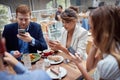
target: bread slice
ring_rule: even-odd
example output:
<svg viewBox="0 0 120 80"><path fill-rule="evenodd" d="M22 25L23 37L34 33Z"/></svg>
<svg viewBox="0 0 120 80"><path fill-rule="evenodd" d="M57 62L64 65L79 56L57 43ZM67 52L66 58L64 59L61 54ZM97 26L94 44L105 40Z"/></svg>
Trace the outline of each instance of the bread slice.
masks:
<svg viewBox="0 0 120 80"><path fill-rule="evenodd" d="M60 60L59 56L48 56L48 59L56 62L60 61Z"/></svg>
<svg viewBox="0 0 120 80"><path fill-rule="evenodd" d="M57 75L58 76L60 71L59 70L60 67L58 66L54 66L50 68L50 71Z"/></svg>

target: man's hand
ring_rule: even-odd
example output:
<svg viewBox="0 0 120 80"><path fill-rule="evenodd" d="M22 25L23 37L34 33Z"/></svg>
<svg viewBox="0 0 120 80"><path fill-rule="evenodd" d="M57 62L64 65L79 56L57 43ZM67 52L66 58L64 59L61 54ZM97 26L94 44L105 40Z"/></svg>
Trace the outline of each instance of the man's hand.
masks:
<svg viewBox="0 0 120 80"><path fill-rule="evenodd" d="M26 33L21 35L17 34L17 37L25 42L31 42L32 40L32 39L31 35L27 32Z"/></svg>
<svg viewBox="0 0 120 80"><path fill-rule="evenodd" d="M13 52L13 56L16 58L17 58L21 56L21 53L20 52L16 50L16 51Z"/></svg>

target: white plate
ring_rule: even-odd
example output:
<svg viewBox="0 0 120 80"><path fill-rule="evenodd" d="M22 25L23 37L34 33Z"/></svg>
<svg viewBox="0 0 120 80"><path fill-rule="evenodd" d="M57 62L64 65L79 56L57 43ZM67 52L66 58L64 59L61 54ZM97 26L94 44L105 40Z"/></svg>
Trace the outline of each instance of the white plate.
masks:
<svg viewBox="0 0 120 80"><path fill-rule="evenodd" d="M60 63L65 59L61 56L55 55L61 59L59 61L55 61L51 60L48 59L51 65L52 64L59 64Z"/></svg>
<svg viewBox="0 0 120 80"><path fill-rule="evenodd" d="M61 78L65 76L67 74L67 70L65 68L61 67L60 68L60 72L61 72L58 76L52 72L51 73L50 68L46 71L49 76L53 79L59 79L60 76Z"/></svg>

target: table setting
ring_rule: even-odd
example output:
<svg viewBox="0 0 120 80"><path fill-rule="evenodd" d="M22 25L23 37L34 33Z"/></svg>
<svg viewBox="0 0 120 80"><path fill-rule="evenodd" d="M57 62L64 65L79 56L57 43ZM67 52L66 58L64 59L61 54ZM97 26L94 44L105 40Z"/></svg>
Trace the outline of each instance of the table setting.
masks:
<svg viewBox="0 0 120 80"><path fill-rule="evenodd" d="M45 70L50 77L54 80L76 80L80 75L81 77L81 73L77 67L72 61L70 58L70 56L61 51L59 51L56 53L52 52L54 51L48 50L44 50L46 51L43 51L39 53L31 53L29 54L31 61L31 68L30 70L40 69Z"/></svg>

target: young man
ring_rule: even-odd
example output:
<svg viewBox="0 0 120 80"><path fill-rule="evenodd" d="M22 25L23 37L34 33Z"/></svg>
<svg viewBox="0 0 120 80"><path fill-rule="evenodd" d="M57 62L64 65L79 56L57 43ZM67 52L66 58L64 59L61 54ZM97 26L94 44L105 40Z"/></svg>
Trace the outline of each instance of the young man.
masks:
<svg viewBox="0 0 120 80"><path fill-rule="evenodd" d="M6 45L7 51L11 53L13 56L19 59L21 55L21 53L36 53L37 51L38 50L43 51L41 50L47 49L47 45L43 36L42 29L41 31L41 26L39 24L32 22L30 22L31 16L31 12L28 6L26 5L19 5L16 9L16 18L17 22L15 23L10 24L6 25L5 25L3 33L3 36L6 40ZM26 32L23 35L22 33L20 34L18 33L18 29L25 29Z"/></svg>
<svg viewBox="0 0 120 80"><path fill-rule="evenodd" d="M63 8L60 4L58 7L58 11L57 11L55 16L55 20L60 21L61 21L60 14L62 13L63 9Z"/></svg>

